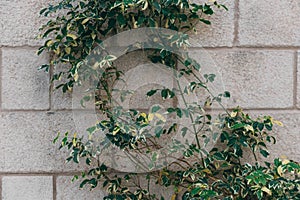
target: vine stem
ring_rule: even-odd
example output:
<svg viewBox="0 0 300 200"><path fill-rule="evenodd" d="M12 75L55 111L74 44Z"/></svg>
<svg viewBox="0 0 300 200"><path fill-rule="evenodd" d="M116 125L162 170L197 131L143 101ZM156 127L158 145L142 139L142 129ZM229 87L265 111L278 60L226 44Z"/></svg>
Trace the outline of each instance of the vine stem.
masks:
<svg viewBox="0 0 300 200"><path fill-rule="evenodd" d="M194 119L191 113L189 111L189 117L192 123L192 125L196 141L198 148L201 149L201 145L200 143L199 136L198 136L196 127L194 123ZM185 107L188 108L188 105L186 100L182 91L182 88L180 84L176 75L176 73L174 70L174 74L176 78L176 82L179 90L180 92L180 94L183 100ZM202 153L200 151L200 155L203 166L204 165L204 161Z"/></svg>
<svg viewBox="0 0 300 200"><path fill-rule="evenodd" d="M186 66L187 68L191 70L192 75L201 83L203 83L203 81L194 73L192 69L191 69ZM221 102L217 101L217 102L228 115L229 117L230 115L230 114L223 104ZM214 98L216 96L206 87L203 88ZM182 64L184 65L184 62L177 56L176 55L177 60Z"/></svg>

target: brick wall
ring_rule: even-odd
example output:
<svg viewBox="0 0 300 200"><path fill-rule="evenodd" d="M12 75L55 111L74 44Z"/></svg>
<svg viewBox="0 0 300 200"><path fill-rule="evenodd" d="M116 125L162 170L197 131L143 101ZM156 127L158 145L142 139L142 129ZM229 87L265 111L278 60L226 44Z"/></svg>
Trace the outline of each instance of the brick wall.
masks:
<svg viewBox="0 0 300 200"><path fill-rule="evenodd" d="M49 84L49 75L37 70L36 66L47 61L48 56L36 57L35 52L41 42L34 39L38 29L43 21L37 14L40 9L48 1L32 0L0 0L0 147L0 200L67 200L96 199L102 196L102 191L87 192L78 190L75 185L70 184L70 176L78 170L78 165L64 165L64 155L56 150L51 143L57 131L64 131L71 130L74 125L70 104L70 96L56 93L52 94ZM267 0L263 1L253 0L228 0L227 4L229 12L218 13L212 18L213 25L209 27L199 26L199 34L191 37L201 43L220 67L225 86L232 92L232 104L240 105L255 115L264 114L270 114L283 122L285 126L277 129L275 133L280 141L272 148L272 156L278 156L285 155L294 160L300 161L299 133L300 127L300 73L296 73L300 59L300 4L298 0L281 1L277 0Z"/></svg>

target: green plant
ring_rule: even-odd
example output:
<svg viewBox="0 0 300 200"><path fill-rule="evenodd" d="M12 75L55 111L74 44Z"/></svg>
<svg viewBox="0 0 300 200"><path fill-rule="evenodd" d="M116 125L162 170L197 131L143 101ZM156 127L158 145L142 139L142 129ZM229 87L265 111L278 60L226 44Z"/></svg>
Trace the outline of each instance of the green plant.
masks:
<svg viewBox="0 0 300 200"><path fill-rule="evenodd" d="M63 78L67 81L57 86L65 92L88 81L92 83L81 98L82 106L94 99L97 109L104 117L93 126L87 128L87 132L71 135L66 132L62 139L60 148L67 148L71 155L66 159L76 163L85 162L91 169L73 177L77 179L82 178L81 187L89 185L92 190L100 185L107 190L107 196L103 199L166 199L161 194L157 194L149 188L153 183L164 188L172 188L173 192L171 199L299 199L299 164L288 160L275 159L273 163L261 164L257 158L259 154L267 158L268 154L266 142L275 142L275 138L270 134L274 124L281 124L269 116L253 119L239 108L229 111L222 105L222 98L230 98L230 93L213 94L209 87L210 83L214 82L216 75L210 74L199 75L201 68L200 64L183 51L189 44L188 32L193 30L199 21L209 25L209 21L206 17L213 14L215 9L227 8L215 1L204 4L191 3L186 0L129 0L123 1L113 0L107 1L85 0L65 0L55 5L51 5L41 11L44 16L53 16L57 11L64 12L41 27L41 37L47 39L44 45L39 49L38 55L45 51L52 53L51 62L40 67L47 71L60 65L64 66L66 70L60 71L56 69L52 78L54 82ZM147 51L149 60L153 63L161 63L171 69L176 83L174 88L159 88L148 91L146 95L150 98L158 93L163 100L179 98L183 99L183 106L171 106L165 109L155 104L148 113L133 109L127 110L120 106L114 106L114 81L121 80L123 73L116 64L116 56L109 53L102 41L124 31L137 29L143 27L154 27L149 30L150 40L139 43L139 49ZM127 173L120 173L109 168L107 164L101 160L101 148L110 150L112 146L116 147L127 153L133 161L144 173L131 172ZM187 102L187 95L205 90L207 97L203 104L197 102ZM165 148L158 140L178 132L182 135L182 140L173 139L164 152L159 150ZM217 104L225 110L215 120L208 109L212 104ZM249 150L252 154L256 164L251 165L242 161L243 155ZM190 126L181 126L177 122L166 123L167 120L174 117L180 120L190 121ZM219 139L220 147L205 151L209 142ZM132 153L147 155L140 160L130 156ZM191 81L185 85L180 84L180 80L185 77L189 77ZM130 91L119 91L122 102ZM156 27L161 27L177 31L166 33ZM168 163L165 158L175 155L179 156ZM123 51L128 53L137 48L133 45ZM196 140L186 142L187 136ZM92 56L97 56L98 60L90 60ZM161 47L147 50L150 46ZM60 139L59 133L54 142ZM104 137L99 140L99 133Z"/></svg>

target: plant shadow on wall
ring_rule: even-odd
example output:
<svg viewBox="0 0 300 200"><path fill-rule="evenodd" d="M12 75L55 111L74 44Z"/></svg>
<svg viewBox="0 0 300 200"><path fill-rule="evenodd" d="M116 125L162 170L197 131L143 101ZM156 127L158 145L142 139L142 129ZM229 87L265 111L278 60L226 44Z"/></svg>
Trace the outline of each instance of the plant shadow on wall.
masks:
<svg viewBox="0 0 300 200"><path fill-rule="evenodd" d="M222 103L222 99L231 97L228 91L215 94L211 88L217 77L214 73L203 73L200 63L191 57L187 50L191 46L188 33L195 31L198 23L210 24L209 18L218 8L227 10L226 6L213 1L205 3L191 3L187 0L112 0L108 1L88 0L65 0L42 9L40 14L51 18L41 29L41 38L46 39L44 45L39 48L38 53L47 52L52 54L50 62L39 67L47 72L53 69L52 82L65 81L56 87L65 92L73 91L73 101L74 117L90 109L99 121L92 121L92 125L83 122L84 130L77 133L58 135L53 142L60 141L60 148L66 148L70 154L66 161L78 163L83 161L90 169L73 178L81 180L80 188L86 187L92 189L103 188L108 192L104 199L276 199L300 199L299 188L299 163L285 159L275 159L273 163L258 161L257 156L268 157L267 143L275 143L275 139L272 135L273 124L282 125L270 116L253 119L239 107L229 111ZM118 66L118 57L136 52L141 52L148 57L148 64L142 65L139 73L152 77L144 85L152 83L164 86L151 89L143 94L148 98L160 98L164 102L168 101L173 102L165 106L154 104L147 112L127 106L129 97L140 88L130 84L131 80L139 77L128 78L128 73ZM250 151L255 164L244 163L242 158ZM153 189L154 185L163 190L170 188L170 196ZM153 71L162 75L163 80L150 76ZM217 115L211 108L219 108ZM134 68L131 74L136 75Z"/></svg>

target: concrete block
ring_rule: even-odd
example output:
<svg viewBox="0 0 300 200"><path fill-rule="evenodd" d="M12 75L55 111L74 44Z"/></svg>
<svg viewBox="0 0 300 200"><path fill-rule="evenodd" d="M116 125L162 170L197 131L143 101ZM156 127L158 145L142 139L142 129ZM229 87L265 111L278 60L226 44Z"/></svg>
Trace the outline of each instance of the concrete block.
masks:
<svg viewBox="0 0 300 200"><path fill-rule="evenodd" d="M239 33L238 37L240 45L247 46L300 46L300 21L298 20L300 16L300 4L298 0L283 1L277 0L256 1L250 0L246 0L242 1L239 1L239 14L240 12L239 21Z"/></svg>
<svg viewBox="0 0 300 200"><path fill-rule="evenodd" d="M293 51L267 51L257 50L245 51L247 50L225 51L205 51L205 55L200 51L195 50L191 52L192 57L196 59L203 67L207 74L212 69L213 73L217 72L217 83L216 88L222 88L219 84L223 84L223 88L231 93L232 97L227 105L230 107L240 106L244 108L291 108L293 105L293 75L294 55ZM206 57L210 54L210 58ZM206 59L211 59L208 61L204 60Z"/></svg>
<svg viewBox="0 0 300 200"><path fill-rule="evenodd" d="M105 191L103 191L103 189L99 187L91 191L90 192L89 188L79 189L80 180L73 182L71 181L72 177L73 176L59 176L58 178L57 176L56 187L57 194L56 199L59 200L73 200L92 199L102 199L105 195Z"/></svg>
<svg viewBox="0 0 300 200"><path fill-rule="evenodd" d="M67 151L58 151L59 144L52 144L53 140L59 131L63 134L68 131L69 131L72 136L76 129L73 120L72 113L65 112L59 113L48 114L40 112L16 112L12 113L1 113L0 122L0 135L1 137L0 144L2 152L1 154L3 158L0 162L0 172L7 172L65 172L76 171L84 169L85 165L78 165L71 163L66 164L65 160L68 156Z"/></svg>
<svg viewBox="0 0 300 200"><path fill-rule="evenodd" d="M52 177L48 176L7 176L2 178L2 199L5 200L52 200L53 198L53 190Z"/></svg>
<svg viewBox="0 0 300 200"><path fill-rule="evenodd" d="M212 23L211 25L207 25L201 22L200 21L196 27L197 35L191 31L190 42L192 46L199 47L230 47L233 45L234 35L234 23L235 1L217 1L220 3L224 3L228 9L228 11L222 8L218 9L216 7L215 12L212 16L207 18L207 16L203 15L205 19L209 19ZM198 0L194 2L200 2ZM208 1L203 1L206 2Z"/></svg>
<svg viewBox="0 0 300 200"><path fill-rule="evenodd" d="M71 92L63 93L61 89L56 89L58 90L54 90L52 94L52 101L53 109L57 110L72 109L72 94Z"/></svg>
<svg viewBox="0 0 300 200"><path fill-rule="evenodd" d="M46 18L39 17L39 11L45 6L49 3L49 1L31 0L24 0L20 1L14 0L0 0L0 31L1 35L0 40L0 45L11 46L20 46L24 45L35 46L43 44L43 41L35 39L39 32L39 28L49 20L44 19Z"/></svg>
<svg viewBox="0 0 300 200"><path fill-rule="evenodd" d="M30 49L24 48L19 49L11 48L2 48L2 63L3 67L2 72L2 109L20 109L24 110L29 109L44 110L49 108L49 75L42 71L38 71L38 67L43 64L47 63L48 56L44 55L39 57L35 55L35 49L29 48Z"/></svg>

